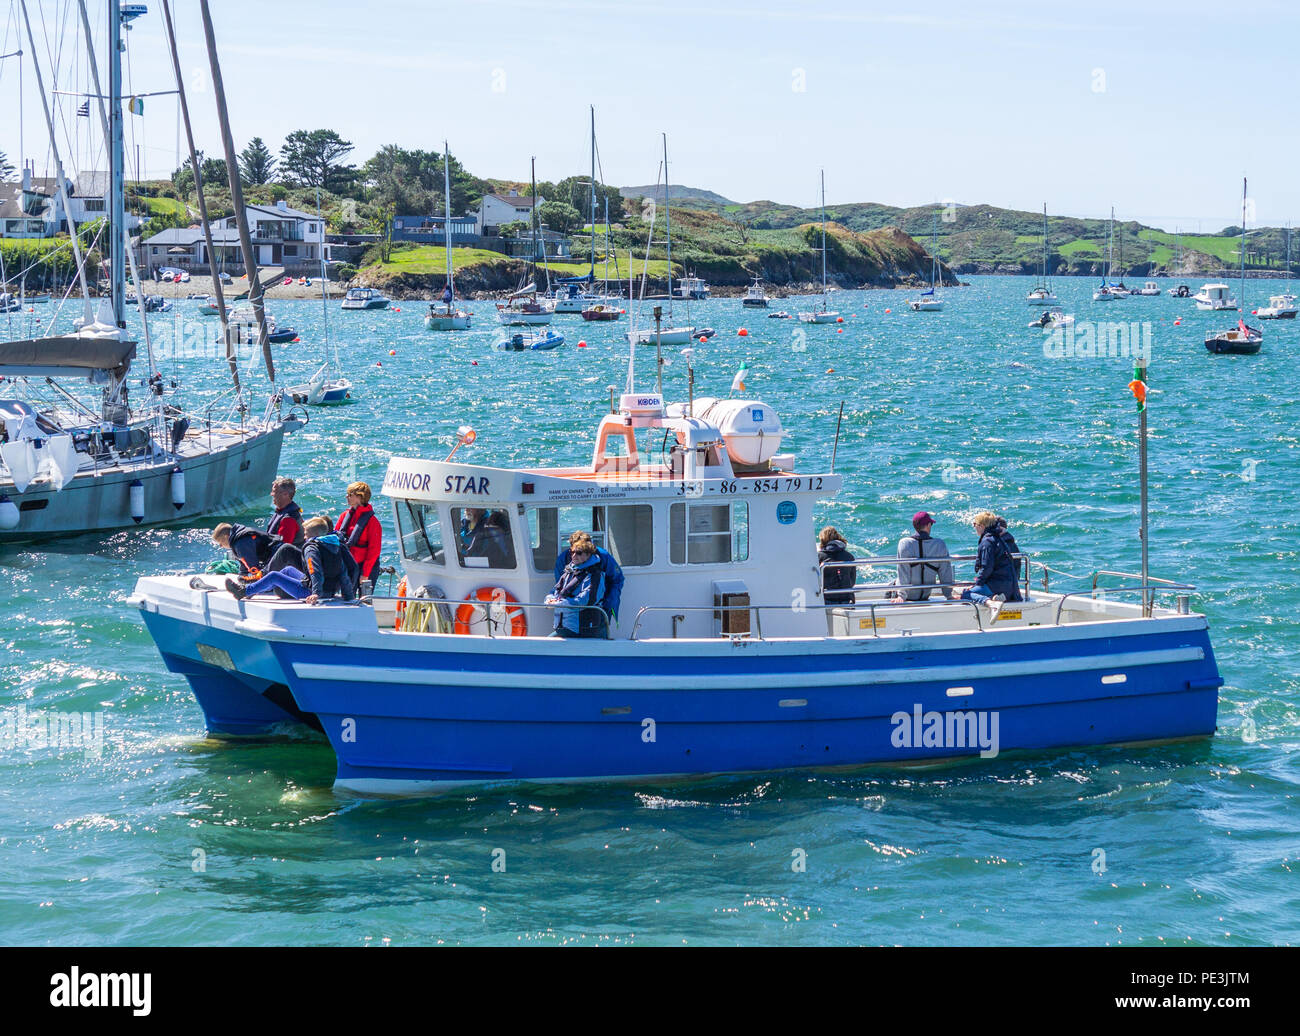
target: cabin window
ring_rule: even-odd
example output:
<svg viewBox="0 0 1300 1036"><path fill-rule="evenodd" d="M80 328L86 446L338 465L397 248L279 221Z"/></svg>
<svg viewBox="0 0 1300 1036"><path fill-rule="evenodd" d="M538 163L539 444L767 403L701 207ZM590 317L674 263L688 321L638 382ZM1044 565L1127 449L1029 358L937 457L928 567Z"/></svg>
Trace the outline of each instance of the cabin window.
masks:
<svg viewBox="0 0 1300 1036"><path fill-rule="evenodd" d="M569 535L580 530L589 532L596 546L608 550L621 567L647 567L653 563L653 506L639 505L553 507L529 508L527 514L534 569L540 573L552 573L560 553L567 548Z"/></svg>
<svg viewBox="0 0 1300 1036"><path fill-rule="evenodd" d="M436 506L404 500L396 503L396 517L403 559L421 562L430 562L440 565L445 565L445 556Z"/></svg>
<svg viewBox="0 0 1300 1036"><path fill-rule="evenodd" d="M459 563L464 568L515 569L516 563L509 513L501 508L467 508L452 508L451 517Z"/></svg>
<svg viewBox="0 0 1300 1036"><path fill-rule="evenodd" d="M670 506L670 563L675 564L720 564L745 561L748 557L748 506L745 501L725 504L695 504L675 503Z"/></svg>

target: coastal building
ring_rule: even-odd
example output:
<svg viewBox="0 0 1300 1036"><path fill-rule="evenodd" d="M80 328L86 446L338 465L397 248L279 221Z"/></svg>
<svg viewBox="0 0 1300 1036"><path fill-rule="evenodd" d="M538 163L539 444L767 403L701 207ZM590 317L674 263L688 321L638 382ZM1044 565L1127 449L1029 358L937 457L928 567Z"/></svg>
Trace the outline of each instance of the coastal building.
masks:
<svg viewBox="0 0 1300 1036"><path fill-rule="evenodd" d="M109 176L107 172L93 171L82 173L74 181L61 174L51 177L36 177L33 163L25 163L19 181L0 184L0 238L48 238L68 231L68 217L59 188L61 180L68 199L68 208L74 223L78 225L106 216ZM138 228L143 220L139 215L127 213L127 233Z"/></svg>
<svg viewBox="0 0 1300 1036"><path fill-rule="evenodd" d="M306 272L317 272L322 254L329 259L323 223L316 215L291 208L283 200L271 206L247 205L246 212L256 260L259 265L282 267L288 272L302 268ZM215 255L209 257L202 227L172 228L147 237L142 244L142 265L151 272L163 267L187 269L215 266L219 269L243 269L243 256L235 216L214 222L212 232Z"/></svg>
<svg viewBox="0 0 1300 1036"><path fill-rule="evenodd" d="M533 208L533 198L529 196L521 196L517 190L511 189L505 195L485 194L480 203L476 218L479 235L485 236L495 233L500 226L519 221L528 222ZM546 199L539 197L537 201L538 205L543 204Z"/></svg>
<svg viewBox="0 0 1300 1036"><path fill-rule="evenodd" d="M392 240L429 244L440 244L446 241L445 217L438 215L397 215L392 222ZM477 245L480 240L478 216L474 214L451 217L451 236L453 245Z"/></svg>

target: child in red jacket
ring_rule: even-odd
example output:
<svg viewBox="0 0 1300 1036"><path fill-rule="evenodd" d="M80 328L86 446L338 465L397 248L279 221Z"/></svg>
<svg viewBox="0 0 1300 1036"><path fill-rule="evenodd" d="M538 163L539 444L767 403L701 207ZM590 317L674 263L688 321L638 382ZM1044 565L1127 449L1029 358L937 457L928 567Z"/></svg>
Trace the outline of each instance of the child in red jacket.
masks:
<svg viewBox="0 0 1300 1036"><path fill-rule="evenodd" d="M347 498L348 508L339 518L335 526L335 530L358 564L362 580L373 582L381 554L382 534L380 522L370 505L371 490L367 483L358 480L347 487Z"/></svg>

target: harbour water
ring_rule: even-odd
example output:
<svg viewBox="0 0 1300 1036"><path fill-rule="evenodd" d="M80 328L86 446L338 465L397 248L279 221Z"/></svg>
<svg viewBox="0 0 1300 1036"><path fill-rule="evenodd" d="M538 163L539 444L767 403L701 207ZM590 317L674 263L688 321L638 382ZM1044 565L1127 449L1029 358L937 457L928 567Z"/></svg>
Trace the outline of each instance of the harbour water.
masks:
<svg viewBox="0 0 1300 1036"><path fill-rule="evenodd" d="M1216 738L1198 743L1007 756L943 768L752 776L658 786L519 787L444 798L384 801L335 794L329 746L311 739L235 743L209 741L185 681L168 673L126 598L139 574L199 569L217 556L204 527L141 530L0 552L0 719L0 838L8 865L0 875L0 942L39 944L384 944L621 943L1266 945L1298 942L1300 698L1295 485L1300 475L1300 388L1293 374L1300 324L1264 321L1264 351L1256 357L1209 356L1203 334L1236 320L1165 296L1092 304L1093 280L1055 281L1062 307L1078 318L1071 356L1026 324L1040 313L1024 301L1030 278L981 278L947 292L944 313L911 314L904 292L835 292L844 324L806 327L717 299L691 307L690 321L720 333L696 351L696 393L723 395L744 360L748 391L780 412L801 472L828 468L840 401L846 404L836 463L847 488L818 515L844 531L858 555L890 552L916 510L930 510L954 554L974 549L968 517L987 507L1007 516L1020 546L1054 568L1052 587L1082 588L1095 568L1136 571L1138 481L1131 357L1089 354L1084 322L1103 321L1090 340L1150 341L1152 574L1198 584L1224 679ZM478 429L472 459L500 466L579 463L589 455L594 424L627 374L627 325L555 319L569 341L554 353L499 353L492 303L474 303L475 331L426 333L419 302L380 311L329 314L345 372L356 384L357 403L313 414L309 427L287 440L280 471L296 478L304 511L340 510L345 483L360 478L379 488L389 455L445 456L459 423ZM225 392L224 371L208 345L217 328L181 302L155 321L162 369L193 402ZM269 309L303 341L273 348L288 380L305 381L322 356L320 303L280 302ZM75 711L103 736L55 746L31 736ZM671 348L665 394L686 397L686 363ZM639 348L640 387L653 385L653 347ZM173 328L201 324L181 351L167 345ZM1283 285L1250 281L1250 309ZM269 510L260 499L231 517L257 521ZM391 520L384 513L385 563L395 561Z"/></svg>

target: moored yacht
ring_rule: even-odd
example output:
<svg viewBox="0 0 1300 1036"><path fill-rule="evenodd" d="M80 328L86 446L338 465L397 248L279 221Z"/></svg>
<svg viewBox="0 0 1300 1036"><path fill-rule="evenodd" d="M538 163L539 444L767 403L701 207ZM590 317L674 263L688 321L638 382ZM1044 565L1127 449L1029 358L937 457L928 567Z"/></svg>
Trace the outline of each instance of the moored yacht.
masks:
<svg viewBox="0 0 1300 1036"><path fill-rule="evenodd" d="M826 246L826 213L825 206L824 169L821 173L821 231L822 245L821 250L823 287L821 305L806 311L799 311L797 315L800 322L810 324L826 324L839 322L840 318L838 311L830 311L829 304Z"/></svg>
<svg viewBox="0 0 1300 1036"><path fill-rule="evenodd" d="M761 279L756 276L752 285L749 286L741 300L743 308L767 308L769 304L769 299L761 284Z"/></svg>
<svg viewBox="0 0 1300 1036"><path fill-rule="evenodd" d="M1197 310L1212 311L1234 310L1238 308L1237 301L1233 296L1229 286L1225 283L1206 283L1193 297Z"/></svg>
<svg viewBox="0 0 1300 1036"><path fill-rule="evenodd" d="M710 297L710 289L706 281L692 273L679 279L678 286L676 290L676 297L696 301L705 300Z"/></svg>
<svg viewBox="0 0 1300 1036"><path fill-rule="evenodd" d="M1261 319L1294 319L1297 314L1296 296L1288 293L1270 296L1268 305L1257 310L1255 315Z"/></svg>
<svg viewBox="0 0 1300 1036"><path fill-rule="evenodd" d="M1247 325L1243 318L1238 319L1236 326L1220 332L1207 335L1205 342L1207 350L1216 354L1252 355L1258 353L1262 346L1262 330ZM1240 267L1242 310L1245 309L1246 288L1245 269L1247 194L1247 182L1243 177L1241 242L1239 250L1242 262Z"/></svg>
<svg viewBox="0 0 1300 1036"><path fill-rule="evenodd" d="M390 299L377 289L366 287L355 287L348 290L340 307L345 310L361 310L386 309L390 303Z"/></svg>

